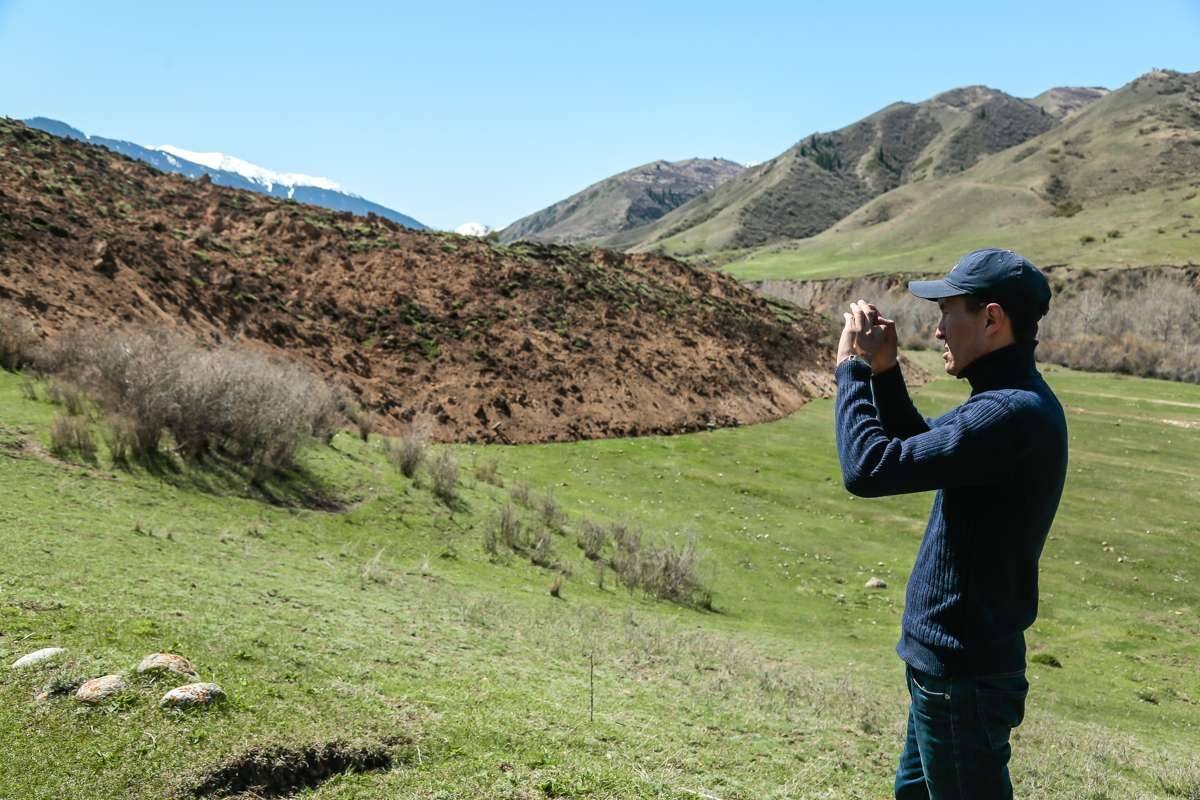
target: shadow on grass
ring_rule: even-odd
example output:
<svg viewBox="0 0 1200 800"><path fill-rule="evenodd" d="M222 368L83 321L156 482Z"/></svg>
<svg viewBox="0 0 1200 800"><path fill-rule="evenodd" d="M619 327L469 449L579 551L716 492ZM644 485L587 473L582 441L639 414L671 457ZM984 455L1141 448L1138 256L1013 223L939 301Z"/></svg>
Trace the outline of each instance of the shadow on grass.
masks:
<svg viewBox="0 0 1200 800"><path fill-rule="evenodd" d="M222 456L210 455L196 461L185 461L173 453L159 452L127 461L119 466L130 472L141 470L175 487L217 496L236 496L267 503L273 506L335 512L345 510L349 504L337 495L336 490L318 475L306 467L270 468L245 464Z"/></svg>

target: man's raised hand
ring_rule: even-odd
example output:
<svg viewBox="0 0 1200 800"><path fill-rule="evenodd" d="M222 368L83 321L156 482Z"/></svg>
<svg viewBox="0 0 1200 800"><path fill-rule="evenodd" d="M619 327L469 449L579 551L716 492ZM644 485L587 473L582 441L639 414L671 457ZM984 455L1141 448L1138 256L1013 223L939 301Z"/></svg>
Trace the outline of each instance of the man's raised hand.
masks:
<svg viewBox="0 0 1200 800"><path fill-rule="evenodd" d="M844 326L839 343L837 358L838 365L847 358L858 355L868 361L874 374L880 373L892 368L897 363L898 339L894 321L880 315L876 306L861 300L850 304L850 311L844 314Z"/></svg>

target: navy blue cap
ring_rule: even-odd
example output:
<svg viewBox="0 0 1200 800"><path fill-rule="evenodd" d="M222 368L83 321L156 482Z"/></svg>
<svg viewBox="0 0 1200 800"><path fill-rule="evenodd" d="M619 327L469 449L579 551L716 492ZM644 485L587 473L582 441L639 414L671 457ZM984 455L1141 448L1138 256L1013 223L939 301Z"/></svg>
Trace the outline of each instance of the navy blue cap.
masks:
<svg viewBox="0 0 1200 800"><path fill-rule="evenodd" d="M1051 292L1048 282L1043 273L1027 259L1010 250L987 248L976 250L962 257L943 280L910 281L907 288L918 297L930 300L969 294L991 299L1012 312L1022 308L1035 314L1035 319L1044 316L1048 310Z"/></svg>

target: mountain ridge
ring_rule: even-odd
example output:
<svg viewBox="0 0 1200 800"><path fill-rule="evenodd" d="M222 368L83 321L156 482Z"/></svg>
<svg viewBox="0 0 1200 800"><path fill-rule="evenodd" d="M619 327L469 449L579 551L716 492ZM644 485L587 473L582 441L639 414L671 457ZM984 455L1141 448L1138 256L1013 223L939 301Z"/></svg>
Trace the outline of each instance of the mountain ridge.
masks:
<svg viewBox="0 0 1200 800"><path fill-rule="evenodd" d="M658 218L699 194L718 185L740 173L745 167L730 160L693 158L673 162L658 160L632 168L596 182L560 201L515 221L500 231L500 241L507 243L523 239L558 243L595 242L606 236L636 227Z"/></svg>
<svg viewBox="0 0 1200 800"><path fill-rule="evenodd" d="M181 174L194 179L204 175L218 185L247 190L319 206L337 211L347 211L362 216L372 213L413 229L420 230L428 227L409 216L344 190L330 179L291 173L279 173L222 153L205 153L189 151L169 145L149 147L128 141L89 135L59 120L43 117L33 117L22 121L29 126L57 136L97 145L146 163L163 172ZM232 168L203 163L211 160L220 161Z"/></svg>
<svg viewBox="0 0 1200 800"><path fill-rule="evenodd" d="M919 103L896 101L861 119L833 132L809 134L783 153L700 196L647 225L605 239L603 245L639 252L652 250L682 256L759 247L774 241L806 238L823 231L871 199L904 184L964 170L984 156L1017 144L1058 124L1059 119L1042 107L987 86L969 86L947 90Z"/></svg>
<svg viewBox="0 0 1200 800"><path fill-rule="evenodd" d="M728 263L729 270L745 278L815 277L889 270L917 271L926 263L952 263L956 255L985 243L1014 247L1038 263L1096 267L1200 262L1200 197L1200 72L1152 71L1066 115L1062 123L1016 146L988 155L963 172L905 185L873 199L812 238L767 245Z"/></svg>

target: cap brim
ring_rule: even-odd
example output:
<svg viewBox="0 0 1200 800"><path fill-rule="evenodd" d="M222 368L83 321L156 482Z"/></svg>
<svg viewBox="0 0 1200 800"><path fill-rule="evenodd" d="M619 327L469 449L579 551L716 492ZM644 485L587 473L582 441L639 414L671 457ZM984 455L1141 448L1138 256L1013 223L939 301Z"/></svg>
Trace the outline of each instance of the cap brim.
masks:
<svg viewBox="0 0 1200 800"><path fill-rule="evenodd" d="M911 293L918 297L929 300L936 300L942 298L967 294L963 289L956 287L944 280L933 280L929 281L909 281L908 286Z"/></svg>

